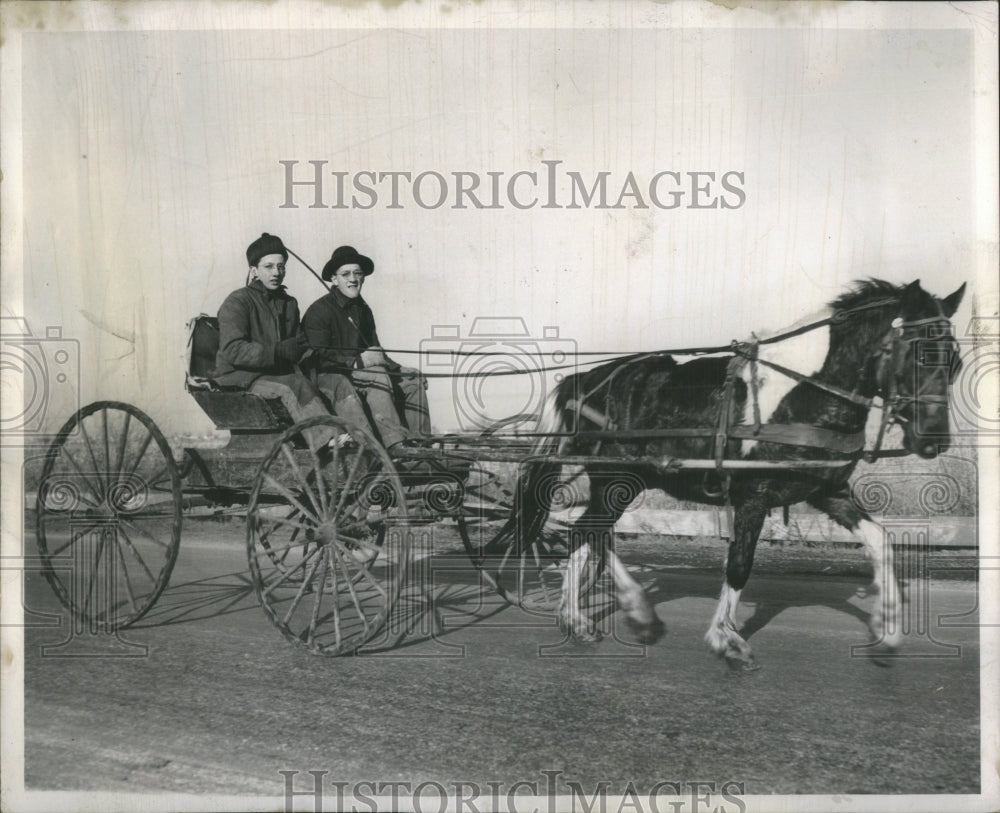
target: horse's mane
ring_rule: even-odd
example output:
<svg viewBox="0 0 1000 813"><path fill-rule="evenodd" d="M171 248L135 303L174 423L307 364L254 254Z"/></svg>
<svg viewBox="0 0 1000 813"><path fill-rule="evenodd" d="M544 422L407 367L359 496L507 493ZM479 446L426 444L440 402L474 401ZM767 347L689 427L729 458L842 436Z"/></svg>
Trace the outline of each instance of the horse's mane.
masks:
<svg viewBox="0 0 1000 813"><path fill-rule="evenodd" d="M829 352L820 373L820 377L844 380L857 368L858 361L870 353L871 345L886 328L886 310L896 308L906 287L898 285L880 279L870 278L854 282L850 289L833 300L829 305L837 313L851 315L838 323L835 319L831 327Z"/></svg>
<svg viewBox="0 0 1000 813"><path fill-rule="evenodd" d="M898 299L905 287L901 286L880 279L871 278L854 282L851 289L830 302L830 307L837 311L846 311L869 303L879 299Z"/></svg>

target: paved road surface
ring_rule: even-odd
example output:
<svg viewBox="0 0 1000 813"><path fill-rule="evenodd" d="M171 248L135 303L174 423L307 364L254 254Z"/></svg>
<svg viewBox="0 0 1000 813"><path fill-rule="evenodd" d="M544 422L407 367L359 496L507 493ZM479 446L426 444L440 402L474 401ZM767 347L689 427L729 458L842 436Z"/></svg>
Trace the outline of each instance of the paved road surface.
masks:
<svg viewBox="0 0 1000 813"><path fill-rule="evenodd" d="M755 673L733 672L709 654L701 641L719 589L721 550L670 539L621 541L621 550L648 589L668 630L662 641L645 649L632 646L616 615L605 617L606 639L591 647L566 642L551 620L526 614L481 591L464 556L440 553L431 558L442 629L436 634L418 594L409 597L416 627L400 646L371 656L325 659L287 644L256 605L246 575L242 524L189 521L171 586L147 618L112 642L86 635L68 637L65 628L33 628L27 632L25 694L25 778L28 788L282 795L282 770L328 770L326 781L499 782L529 781L544 787L543 770L560 771L558 783L576 781L589 795L603 780L620 790L631 779L640 790L661 781L743 782L747 793L965 793L979 791L979 660L975 611L946 629L935 622L942 613L960 616L976 608L977 594L971 574L928 583L930 634L913 629L904 654L938 656L897 658L885 665L851 655L851 647L866 641L867 571L858 554L762 550L740 614L763 668ZM33 612L58 609L43 579L28 575L28 603Z"/></svg>

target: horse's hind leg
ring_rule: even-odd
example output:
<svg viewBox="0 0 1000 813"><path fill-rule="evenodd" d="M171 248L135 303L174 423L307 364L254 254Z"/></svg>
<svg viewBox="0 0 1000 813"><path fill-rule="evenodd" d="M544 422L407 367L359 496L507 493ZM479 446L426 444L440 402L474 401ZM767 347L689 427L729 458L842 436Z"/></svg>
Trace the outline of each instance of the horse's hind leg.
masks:
<svg viewBox="0 0 1000 813"><path fill-rule="evenodd" d="M562 595L558 613L560 626L580 641L596 641L601 637L592 618L584 609L581 585L588 558L592 556L605 556L611 552L613 528L624 509L613 499L608 500L606 490L616 481L613 476L588 470L590 482L589 506L569 531L569 545L570 553L563 581Z"/></svg>
<svg viewBox="0 0 1000 813"><path fill-rule="evenodd" d="M664 626L649 601L644 589L632 576L614 550L609 548L605 554L615 582L616 596L625 612L626 621L633 633L640 642L646 644L655 643L664 633Z"/></svg>
<svg viewBox="0 0 1000 813"><path fill-rule="evenodd" d="M875 641L891 650L897 649L901 642L901 619L902 611L900 590L895 574L892 549L885 539L884 529L856 506L845 489L832 495L824 495L810 498L808 502L826 513L833 519L847 529L862 535L866 551L873 565L873 582L879 593L870 616L869 627Z"/></svg>
<svg viewBox="0 0 1000 813"><path fill-rule="evenodd" d="M592 619L581 609L581 584L588 557L592 555L589 544L583 540L572 540L576 543L569 556L563 578L562 594L558 614L560 627L578 641L592 642L600 640L601 635ZM574 535L578 533L575 527L570 533Z"/></svg>
<svg viewBox="0 0 1000 813"><path fill-rule="evenodd" d="M766 507L757 503L746 503L736 508L735 512L733 533L728 552L725 581L722 588L718 604L705 638L713 652L726 659L732 664L741 665L746 669L757 669L757 662L750 646L738 633L735 624L735 616L742 590L750 575L756 546L766 513Z"/></svg>

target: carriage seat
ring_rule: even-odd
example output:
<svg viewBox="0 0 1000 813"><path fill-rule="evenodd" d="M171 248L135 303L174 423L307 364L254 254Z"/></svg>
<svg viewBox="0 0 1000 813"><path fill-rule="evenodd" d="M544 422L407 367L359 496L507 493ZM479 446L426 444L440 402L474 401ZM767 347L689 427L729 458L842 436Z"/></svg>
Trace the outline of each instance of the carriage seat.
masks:
<svg viewBox="0 0 1000 813"><path fill-rule="evenodd" d="M189 357L185 380L185 387L202 409L215 424L217 429L225 429L235 432L270 432L283 431L294 423L279 398L266 398L238 387L223 387L212 380L211 374L214 369L219 345L219 326L217 318L203 314L193 318L189 324Z"/></svg>

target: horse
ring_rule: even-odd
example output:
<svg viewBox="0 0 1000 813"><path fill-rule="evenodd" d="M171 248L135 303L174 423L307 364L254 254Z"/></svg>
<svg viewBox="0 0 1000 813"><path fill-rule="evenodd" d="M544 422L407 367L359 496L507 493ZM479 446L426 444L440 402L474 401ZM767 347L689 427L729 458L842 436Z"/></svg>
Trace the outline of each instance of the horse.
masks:
<svg viewBox="0 0 1000 813"><path fill-rule="evenodd" d="M640 642L653 643L665 630L645 593L613 551L613 525L643 488L658 488L679 499L731 507L730 538L721 593L705 639L711 650L736 668L757 669L756 656L736 629L735 616L766 515L772 508L807 502L861 538L874 569L874 583L881 593L868 620L875 647L894 651L901 643L901 596L883 529L851 499L848 480L863 453L868 412L879 397L883 411L878 444L889 425L901 426L905 451L931 459L949 446L948 388L960 364L950 321L964 296L965 284L942 300L922 290L918 280L902 286L871 278L856 282L818 318L777 338L732 345L731 351L679 361L670 351L621 358L566 377L547 398L539 424L536 454L522 465L516 488L514 511L495 542L525 546L540 536L551 507L545 496L562 467L552 454L583 456L591 488L585 511L569 530L567 559L558 613L560 625L578 641L593 641L601 637L592 619L580 608L584 575L595 576L595 567L609 566L626 619ZM676 465L685 457L714 462L695 470ZM642 461L623 468L621 460Z"/></svg>

